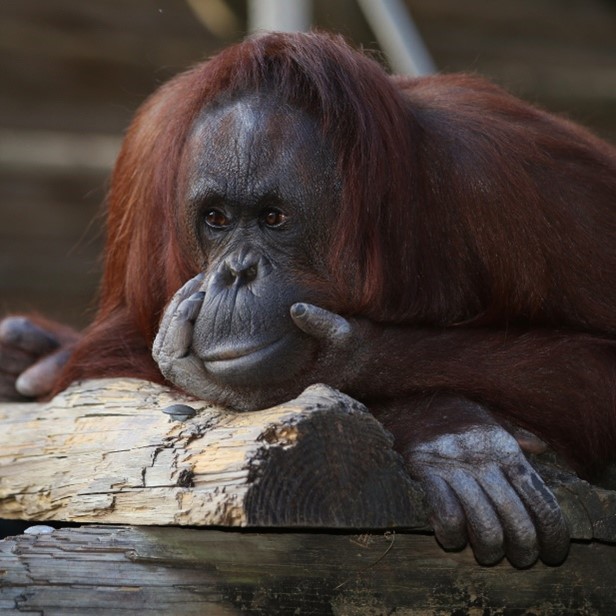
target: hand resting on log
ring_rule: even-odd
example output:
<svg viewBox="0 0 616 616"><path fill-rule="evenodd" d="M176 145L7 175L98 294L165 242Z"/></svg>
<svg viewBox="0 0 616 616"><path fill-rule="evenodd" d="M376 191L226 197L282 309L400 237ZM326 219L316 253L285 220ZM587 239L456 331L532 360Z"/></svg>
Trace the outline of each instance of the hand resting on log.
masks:
<svg viewBox="0 0 616 616"><path fill-rule="evenodd" d="M79 334L70 327L39 317L29 316L10 316L0 320L0 401L19 400L30 398L41 398L49 395L71 353L72 347L79 338Z"/></svg>

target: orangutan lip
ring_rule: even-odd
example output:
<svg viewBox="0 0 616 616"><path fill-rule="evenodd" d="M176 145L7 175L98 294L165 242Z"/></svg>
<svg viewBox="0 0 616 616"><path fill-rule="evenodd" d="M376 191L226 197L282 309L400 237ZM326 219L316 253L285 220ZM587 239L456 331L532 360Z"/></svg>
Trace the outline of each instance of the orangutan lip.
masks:
<svg viewBox="0 0 616 616"><path fill-rule="evenodd" d="M268 355L277 351L284 343L286 336L283 336L272 341L269 341L257 346L240 349L236 348L223 349L213 350L201 359L208 365L221 362L223 363L236 361L255 356L254 360L260 355Z"/></svg>
<svg viewBox="0 0 616 616"><path fill-rule="evenodd" d="M260 346L230 351L218 351L203 359L204 368L212 375L223 380L228 379L235 380L248 378L248 375L253 375L264 369L268 364L274 361L276 357L287 344L287 335L274 341Z"/></svg>

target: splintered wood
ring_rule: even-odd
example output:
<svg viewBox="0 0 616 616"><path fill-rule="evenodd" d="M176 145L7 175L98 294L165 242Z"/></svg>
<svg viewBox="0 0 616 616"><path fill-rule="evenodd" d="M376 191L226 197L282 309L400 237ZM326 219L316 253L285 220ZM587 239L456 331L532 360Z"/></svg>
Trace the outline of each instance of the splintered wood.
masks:
<svg viewBox="0 0 616 616"><path fill-rule="evenodd" d="M312 386L295 401L266 410L250 413L237 413L208 405L158 385L134 379L119 379L81 382L46 404L25 403L0 405L0 518L151 525L324 527L343 528L427 527L421 492L409 478L387 432L359 403L325 386ZM197 413L181 422L162 411L174 404L186 404Z"/></svg>

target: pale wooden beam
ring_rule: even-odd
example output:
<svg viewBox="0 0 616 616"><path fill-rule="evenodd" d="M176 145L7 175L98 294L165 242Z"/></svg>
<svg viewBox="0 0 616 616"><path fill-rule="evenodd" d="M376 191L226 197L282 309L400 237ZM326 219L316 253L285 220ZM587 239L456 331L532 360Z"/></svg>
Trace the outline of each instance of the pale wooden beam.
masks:
<svg viewBox="0 0 616 616"><path fill-rule="evenodd" d="M393 70L398 73L417 76L430 74L436 71L435 65L421 36L412 19L408 8L402 0L358 0L358 3L375 34L390 63Z"/></svg>
<svg viewBox="0 0 616 616"><path fill-rule="evenodd" d="M121 145L121 136L90 133L73 133L56 131L0 128L0 167L13 170L27 168L45 171L63 171L78 172L82 171L99 172L110 172Z"/></svg>
<svg viewBox="0 0 616 616"><path fill-rule="evenodd" d="M0 518L44 521L49 520L155 525L194 525L368 528L408 527L428 528L420 490L409 478L387 432L359 403L326 386L312 386L297 399L265 411L237 413L196 401L164 387L133 379L88 381L74 386L46 404L0 404ZM173 404L188 404L197 414L185 421L175 421L162 411Z"/></svg>
<svg viewBox="0 0 616 616"><path fill-rule="evenodd" d="M286 32L305 31L310 28L312 21L312 0L248 0L248 32L269 31L277 31Z"/></svg>

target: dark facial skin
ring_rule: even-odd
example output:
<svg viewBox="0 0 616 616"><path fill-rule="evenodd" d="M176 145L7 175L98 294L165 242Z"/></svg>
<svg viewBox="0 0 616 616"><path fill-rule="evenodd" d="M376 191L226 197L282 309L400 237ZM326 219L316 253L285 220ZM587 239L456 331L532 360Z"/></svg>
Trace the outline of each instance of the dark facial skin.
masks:
<svg viewBox="0 0 616 616"><path fill-rule="evenodd" d="M341 304L329 280L326 262L329 235L334 225L339 194L334 160L315 123L301 112L277 105L276 100L245 98L203 113L187 144L183 204L187 235L193 238L193 250L204 271L180 288L166 309L152 352L165 378L196 397L242 410L255 410L294 398L307 386L322 381L362 400L393 434L411 475L424 486L437 538L446 549L460 549L469 541L479 562L492 565L505 555L517 566L529 566L540 556L547 562L561 562L568 549L568 531L556 500L526 458L515 435L504 429L485 407L459 396L424 393L439 371L446 370L441 357L451 357L453 370L460 370L457 355L476 344L474 332L445 332L375 323L363 318L345 318L332 311ZM430 362L435 351L439 361Z"/></svg>
<svg viewBox="0 0 616 616"><path fill-rule="evenodd" d="M187 145L187 190L183 198L187 208L187 219L194 221L196 250L204 264L205 276L199 290L205 295L192 335L192 350L202 361L209 378L230 387L248 388L271 387L295 377L311 362L316 350L315 340L296 326L291 316L291 306L299 302L322 303L328 299L316 288L327 288L326 284L315 285L314 281L327 281L325 258L328 234L332 225L338 193L334 159L312 120L300 112L270 101L248 98L227 104L203 115L197 123Z"/></svg>

